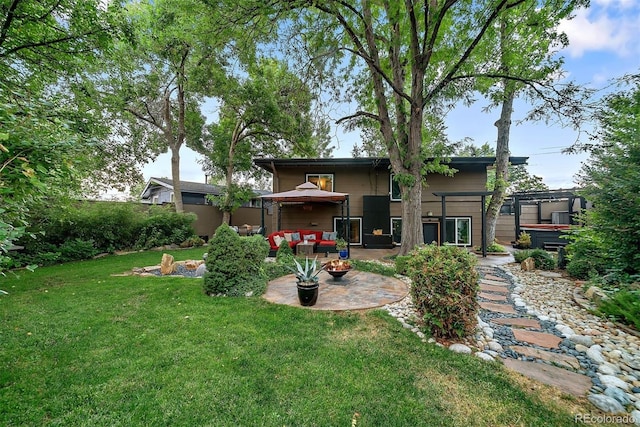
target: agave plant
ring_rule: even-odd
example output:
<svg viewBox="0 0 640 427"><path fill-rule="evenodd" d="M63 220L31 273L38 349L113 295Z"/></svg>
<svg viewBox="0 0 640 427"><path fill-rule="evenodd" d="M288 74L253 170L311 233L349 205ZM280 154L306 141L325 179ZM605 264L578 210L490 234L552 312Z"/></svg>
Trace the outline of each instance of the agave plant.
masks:
<svg viewBox="0 0 640 427"><path fill-rule="evenodd" d="M319 272L323 269L321 265L320 268L317 268L317 257L310 263L308 258L305 259L304 268L298 260L294 259L295 264L297 268L288 267L295 275L299 282L312 284L318 282L318 277Z"/></svg>

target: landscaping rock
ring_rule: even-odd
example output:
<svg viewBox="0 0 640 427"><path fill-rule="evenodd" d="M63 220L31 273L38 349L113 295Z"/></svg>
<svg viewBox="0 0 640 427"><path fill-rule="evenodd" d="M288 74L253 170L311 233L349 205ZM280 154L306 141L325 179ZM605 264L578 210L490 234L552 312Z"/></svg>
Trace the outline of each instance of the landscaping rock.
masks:
<svg viewBox="0 0 640 427"><path fill-rule="evenodd" d="M522 261L521 265L521 269L524 271L534 271L535 269L535 261L533 258L529 257Z"/></svg>
<svg viewBox="0 0 640 427"><path fill-rule="evenodd" d="M602 347L599 345L594 345L589 348L586 353L589 358L595 362L599 364L606 362L601 352Z"/></svg>
<svg viewBox="0 0 640 427"><path fill-rule="evenodd" d="M171 274L175 271L175 267L174 258L172 255L166 253L162 255L162 259L160 267L161 274L163 275L167 275Z"/></svg>
<svg viewBox="0 0 640 427"><path fill-rule="evenodd" d="M607 387L604 392L604 394L608 396L613 398L625 406L631 403L630 399L628 398L626 393L620 389L616 387Z"/></svg>
<svg viewBox="0 0 640 427"><path fill-rule="evenodd" d="M471 354L472 351L471 348L463 344L457 343L456 343L449 346L449 350L450 350L456 353L467 354Z"/></svg>
<svg viewBox="0 0 640 427"><path fill-rule="evenodd" d="M494 361L494 358L488 354L487 354L483 352L477 352L476 351L475 356L483 360L488 361Z"/></svg>
<svg viewBox="0 0 640 427"><path fill-rule="evenodd" d="M588 400L597 407L604 412L616 414L625 414L625 409L619 402L613 398L602 394L592 394L588 396Z"/></svg>
<svg viewBox="0 0 640 427"><path fill-rule="evenodd" d="M613 375L606 375L598 374L599 378L603 385L610 387L616 387L621 389L625 391L629 391L629 385L624 381Z"/></svg>
<svg viewBox="0 0 640 427"><path fill-rule="evenodd" d="M594 343L592 338L588 336L580 335L575 334L575 335L570 336L569 339L576 344L580 344L590 348Z"/></svg>
<svg viewBox="0 0 640 427"><path fill-rule="evenodd" d="M600 288L596 286L592 286L585 292L585 296L589 299L597 303L605 299L607 299L607 296L605 292Z"/></svg>
<svg viewBox="0 0 640 427"><path fill-rule="evenodd" d="M197 268L195 272L195 277L203 277L207 270L206 267L207 266L203 263L202 262Z"/></svg>

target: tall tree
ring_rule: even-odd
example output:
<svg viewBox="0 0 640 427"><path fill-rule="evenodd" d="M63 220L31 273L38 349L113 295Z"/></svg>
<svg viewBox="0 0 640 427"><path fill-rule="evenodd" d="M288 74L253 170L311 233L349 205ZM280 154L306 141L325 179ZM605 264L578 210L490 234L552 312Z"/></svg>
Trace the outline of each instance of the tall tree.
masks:
<svg viewBox="0 0 640 427"><path fill-rule="evenodd" d="M436 114L437 103L456 102L473 87L473 79L483 76L495 76L493 63L482 43L487 33L499 25L501 17L514 7L528 5L544 8L572 5L574 1L544 0L482 0L411 1L395 2L380 0L327 1L300 0L273 3L269 7L300 8L295 17L303 24L298 27L314 58L335 70L346 71L342 76L359 99L368 102L359 102L361 109L348 118L367 118L377 123L402 194L402 254L422 243L421 211L422 189L427 171L445 171L441 164L425 165L425 160L431 156L430 145L425 143L424 125ZM504 70L503 77L519 77Z"/></svg>
<svg viewBox="0 0 640 427"><path fill-rule="evenodd" d="M514 101L519 93L527 91L530 97L546 103L547 99L535 90L537 85L550 84L561 72L562 60L555 55L558 49L566 46L568 42L565 35L557 32L557 27L562 19L568 19L574 8L589 3L584 1L574 2L553 2L545 7L540 7L534 3L526 2L508 9L499 17L499 24L489 31L484 43L487 49L488 55L498 55L496 75L499 79L487 82L492 85L488 93L495 105L500 107L500 118L494 123L497 128L495 178L491 197L486 212L486 242L494 242L499 211L509 188L509 143ZM554 103L547 103L550 109L554 109ZM486 80L479 85L486 84Z"/></svg>
<svg viewBox="0 0 640 427"><path fill-rule="evenodd" d="M232 53L233 27L222 23L215 14L205 14L202 3L196 0L154 0L127 4L129 37L123 38L113 51L106 69L99 76L103 78L100 89L104 105L108 106L113 115L118 136L130 150L137 151L149 161L168 149L171 154L171 171L176 212L183 212L182 195L180 177L180 151L184 144L200 152L205 121L201 108L207 96L214 96L218 87L225 79L226 67L231 65L226 61Z"/></svg>
<svg viewBox="0 0 640 427"><path fill-rule="evenodd" d="M327 139L313 135L314 125L311 115L312 95L305 83L287 69L286 64L273 60L264 59L249 68L246 76L235 79L227 79L224 92L220 94L221 103L219 120L208 126L209 134L203 151L208 157L207 168L215 175L225 178L225 193L216 201L223 212L223 222L228 224L232 212L251 196L250 192L236 184L234 175L252 170L252 158L269 156L276 157L294 156L301 157L317 157L326 150Z"/></svg>
<svg viewBox="0 0 640 427"><path fill-rule="evenodd" d="M589 240L596 238L601 241L612 264L607 267L633 275L640 275L640 195L640 127L640 73L627 79L630 87L607 97L598 115L599 127L594 144L587 146L591 157L584 162L581 170L577 177L577 183L583 188L581 195L593 203L593 208L588 211L586 226L591 228L591 233L585 235L586 239L582 242L579 237L575 244L593 245Z"/></svg>
<svg viewBox="0 0 640 427"><path fill-rule="evenodd" d="M9 247L26 229L29 208L50 196L57 200L81 190L81 184L91 177L91 171L96 165L94 132L86 126L92 115L81 105L77 105L69 85L82 69L94 59L95 53L107 47L111 40L111 16L100 1L82 0L44 0L36 2L25 0L13 0L0 2L0 259Z"/></svg>

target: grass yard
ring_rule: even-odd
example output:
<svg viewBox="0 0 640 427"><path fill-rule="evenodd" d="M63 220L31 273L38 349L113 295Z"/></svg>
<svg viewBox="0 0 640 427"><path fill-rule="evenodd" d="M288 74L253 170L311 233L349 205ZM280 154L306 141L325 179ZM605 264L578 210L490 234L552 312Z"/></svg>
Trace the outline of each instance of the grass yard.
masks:
<svg viewBox="0 0 640 427"><path fill-rule="evenodd" d="M551 399L539 390L529 390L497 365L421 343L417 337L381 310L358 313L334 313L272 305L259 298L214 298L203 295L201 279L166 277L115 277L110 275L159 262L162 253L145 252L37 269L34 273L22 272L20 278L0 278L0 288L11 293L0 300L0 426L52 425L72 426L354 426L521 426L567 426L575 420L566 407L582 407L574 400ZM171 252L178 260L200 258L205 248Z"/></svg>

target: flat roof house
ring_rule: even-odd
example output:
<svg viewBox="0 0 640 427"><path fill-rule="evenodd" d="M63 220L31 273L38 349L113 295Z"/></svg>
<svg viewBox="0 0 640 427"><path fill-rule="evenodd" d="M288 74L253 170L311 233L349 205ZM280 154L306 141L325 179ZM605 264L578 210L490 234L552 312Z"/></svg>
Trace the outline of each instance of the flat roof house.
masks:
<svg viewBox="0 0 640 427"><path fill-rule="evenodd" d="M349 194L349 225L350 244L376 247L379 242L384 240L374 236L374 230L382 230L382 234L389 237L389 241L401 245L402 201L398 185L393 181L389 158L348 158L274 159L263 158L254 160L255 164L273 175L273 193L295 189L300 183L311 182L323 190ZM431 173L426 178L427 186L423 189L422 210L422 225L425 242L445 243L461 246L476 246L481 244L483 209L480 196L486 193L487 169L495 163L495 157L453 157L447 164L458 171L451 177ZM345 217L343 204L329 203L277 203L277 209L272 209L271 222L266 224L268 230L289 229L309 229L337 231L339 235L345 235L343 231L347 221ZM526 164L527 157L511 157L510 162L514 165Z"/></svg>

